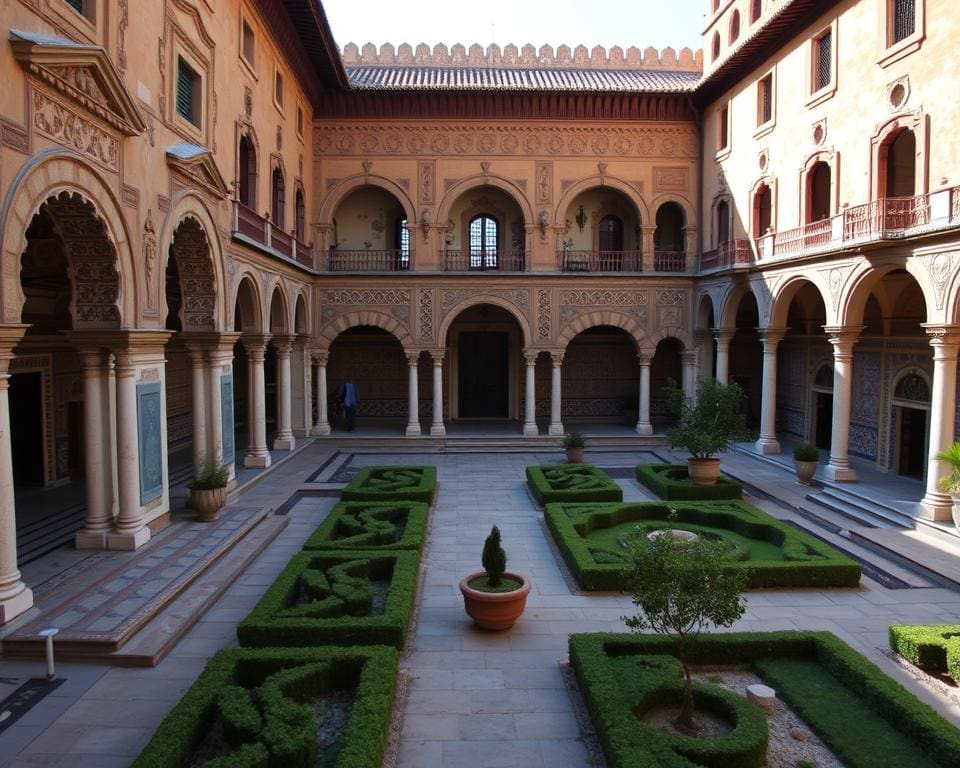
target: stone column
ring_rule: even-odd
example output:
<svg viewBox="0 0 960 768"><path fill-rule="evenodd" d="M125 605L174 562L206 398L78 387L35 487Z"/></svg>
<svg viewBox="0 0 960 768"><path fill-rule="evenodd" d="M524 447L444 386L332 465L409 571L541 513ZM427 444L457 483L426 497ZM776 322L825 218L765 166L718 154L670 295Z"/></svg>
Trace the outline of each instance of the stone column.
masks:
<svg viewBox="0 0 960 768"><path fill-rule="evenodd" d="M829 463L824 469L825 477L833 481L843 481L852 482L856 480L856 471L850 467L848 452L852 389L852 368L853 348L863 327L823 326L833 347L834 369L832 429L830 456Z"/></svg>
<svg viewBox="0 0 960 768"><path fill-rule="evenodd" d="M682 387L686 398L689 402L693 402L696 397L697 369L697 362L698 356L696 351L685 351L680 354L682 367Z"/></svg>
<svg viewBox="0 0 960 768"><path fill-rule="evenodd" d="M696 364L695 382L702 378L711 378L713 374L712 370L714 361L713 348L713 335L710 331L704 330L699 330L694 332L696 355L697 353Z"/></svg>
<svg viewBox="0 0 960 768"><path fill-rule="evenodd" d="M653 430L650 418L650 369L652 353L642 352L637 355L640 368L639 383L638 421L635 430L638 435L653 435Z"/></svg>
<svg viewBox="0 0 960 768"><path fill-rule="evenodd" d="M759 329L763 345L763 369L760 436L755 445L757 451L764 454L780 454L780 447L776 434L777 359L777 348L787 329L768 329Z"/></svg>
<svg viewBox="0 0 960 768"><path fill-rule="evenodd" d="M954 424L956 408L956 379L960 338L960 327L951 325L940 325L924 324L934 353L933 358L934 365L931 397L929 453L926 482L926 493L921 503L924 516L934 520L948 521L952 519L952 496L939 491L939 480L950 472L950 466L936 459L938 453L949 448L954 440Z"/></svg>
<svg viewBox="0 0 960 768"><path fill-rule="evenodd" d="M446 433L443 417L443 360L446 350L434 350L430 352L433 363L433 407L432 422L430 434L436 437L444 437Z"/></svg>
<svg viewBox="0 0 960 768"><path fill-rule="evenodd" d="M207 438L208 431L206 421L207 407L206 388L207 384L206 355L201 345L188 344L192 373L192 421L193 465L196 470L204 460L215 461L214 457L208 453Z"/></svg>
<svg viewBox="0 0 960 768"><path fill-rule="evenodd" d="M112 453L108 431L110 423L109 412L110 404L106 352L97 348L78 348L84 372L84 453L86 496L86 514L83 528L75 536L76 549L107 549L107 535L113 528L113 506Z"/></svg>
<svg viewBox="0 0 960 768"><path fill-rule="evenodd" d="M312 425L312 374L311 355L308 346L312 338L305 334L298 334L296 342L298 369L295 373L297 385L296 389L297 398L300 402L294 419L294 435L301 437L309 436Z"/></svg>
<svg viewBox="0 0 960 768"><path fill-rule="evenodd" d="M292 400L291 387L291 359L292 347L295 340L294 336L274 336L271 341L276 350L277 359L276 393L277 415L277 431L273 445L274 450L292 451L295 446L295 439L292 432L291 419L291 404Z"/></svg>
<svg viewBox="0 0 960 768"><path fill-rule="evenodd" d="M317 366L316 383L317 419L312 430L312 436L327 436L331 434L331 429L328 418L327 383L327 373L328 351L315 352L313 356Z"/></svg>
<svg viewBox="0 0 960 768"><path fill-rule="evenodd" d="M551 412L548 432L549 436L563 436L565 433L562 421L562 365L564 357L564 352L555 352L551 354L552 365L551 388Z"/></svg>
<svg viewBox="0 0 960 768"><path fill-rule="evenodd" d="M730 345L735 333L735 329L722 329L718 328L714 330L714 337L717 346L716 353L716 378L718 382L725 384L729 383L729 363Z"/></svg>
<svg viewBox="0 0 960 768"><path fill-rule="evenodd" d="M137 404L137 369L129 349L116 350L117 463L119 508L113 531L107 535L108 549L131 550L139 548L149 540L152 531L146 526L140 496L139 438Z"/></svg>
<svg viewBox="0 0 960 768"><path fill-rule="evenodd" d="M233 424L223 425L223 406L222 379L224 375L232 373L232 368L235 342L240 338L240 333L211 334L208 356L208 373L210 392L210 412L208 446L212 459L219 464L225 463L224 430L234 428ZM235 457L229 464L230 477L233 477L235 473Z"/></svg>
<svg viewBox="0 0 960 768"><path fill-rule="evenodd" d="M535 365L539 352L535 350L524 350L524 354L526 366L525 383L524 421L523 430L524 436L540 436L536 421Z"/></svg>
<svg viewBox="0 0 960 768"><path fill-rule="evenodd" d="M420 351L406 352L406 358L408 362L408 422L405 433L407 437L418 437L422 434L419 418L419 380L418 376Z"/></svg>
<svg viewBox="0 0 960 768"><path fill-rule="evenodd" d="M270 466L271 460L266 441L265 395L264 359L269 336L259 335L243 335L242 340L249 360L248 395L250 405L248 450L244 462L245 467L265 468Z"/></svg>
<svg viewBox="0 0 960 768"><path fill-rule="evenodd" d="M28 326L24 325L0 325L0 625L7 623L33 606L33 593L23 582L17 566L16 535L16 524L10 426L9 393L9 367L13 356L13 349L23 336Z"/></svg>

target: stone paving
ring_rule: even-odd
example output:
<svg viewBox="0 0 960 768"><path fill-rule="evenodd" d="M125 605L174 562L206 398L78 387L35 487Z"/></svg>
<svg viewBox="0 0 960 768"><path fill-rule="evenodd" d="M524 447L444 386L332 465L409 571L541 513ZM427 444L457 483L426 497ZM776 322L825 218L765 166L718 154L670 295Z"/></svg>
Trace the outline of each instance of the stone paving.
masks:
<svg viewBox="0 0 960 768"><path fill-rule="evenodd" d="M355 454L350 467L389 463L434 463L439 469L440 493L432 515L424 565L420 612L413 645L401 663L410 676L397 763L400 768L570 767L592 766L559 665L566 657L567 636L570 632L621 630L620 616L632 608L628 597L620 594L583 594L570 587L537 511L523 484L526 464L559 461L559 453L499 453L479 454L419 453ZM287 507L291 523L155 669L126 669L74 664L57 667L64 683L0 736L0 766L81 766L92 768L128 765L167 712L192 683L214 650L235 644L235 627L334 503L333 497L303 496ZM960 706L918 684L909 672L885 655L887 626L891 623L960 622L960 592L941 588L839 538L844 545L898 578L902 588L889 589L867 578L858 590L750 592L747 613L734 630L821 629L832 630L960 726ZM534 585L523 619L508 633L488 633L475 629L464 613L457 585L463 575L479 568L482 543L492 524L500 525L511 568L530 575ZM330 445L314 445L244 495L241 504L281 506L332 455ZM723 460L754 484L790 502L805 493L783 469L733 454ZM0 698L26 677L43 675L41 663L0 660ZM604 467L627 468L643 458L636 452L616 452L586 457ZM618 471L627 501L650 498L646 490ZM772 514L811 526L775 501L757 502Z"/></svg>

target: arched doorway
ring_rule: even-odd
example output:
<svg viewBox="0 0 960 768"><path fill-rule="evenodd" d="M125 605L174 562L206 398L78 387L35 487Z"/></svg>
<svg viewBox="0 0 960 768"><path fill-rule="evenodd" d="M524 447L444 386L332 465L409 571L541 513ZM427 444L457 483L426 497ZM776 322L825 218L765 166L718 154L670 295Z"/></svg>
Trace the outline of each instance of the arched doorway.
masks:
<svg viewBox="0 0 960 768"><path fill-rule="evenodd" d="M821 293L812 282L795 280L790 282L777 298L772 314L771 324L776 327L786 327L786 333L777 347L776 432L797 441L808 441L828 450L831 443L833 396L833 350L822 328L826 323L826 309Z"/></svg>
<svg viewBox="0 0 960 768"><path fill-rule="evenodd" d="M605 186L586 189L575 196L567 206L559 258L561 271L569 272L638 271L642 268L641 214L634 202L620 190Z"/></svg>
<svg viewBox="0 0 960 768"><path fill-rule="evenodd" d="M814 376L812 389L813 395L813 426L812 430L813 442L816 447L829 451L832 443L833 399L833 384L834 376L833 367L829 365L821 365Z"/></svg>
<svg viewBox="0 0 960 768"><path fill-rule="evenodd" d="M735 332L730 345L730 381L736 382L743 390L745 395L743 410L749 428L754 429L759 428L762 402L763 346L758 332L759 322L759 312L756 299L752 292L747 292L739 301L735 316Z"/></svg>
<svg viewBox="0 0 960 768"><path fill-rule="evenodd" d="M894 384L892 401L893 436L893 470L899 475L923 479L928 459L929 417L931 391L929 381L918 371L910 371L901 376Z"/></svg>
<svg viewBox="0 0 960 768"><path fill-rule="evenodd" d="M638 420L639 369L636 342L630 334L620 328L607 325L600 325L583 330L569 342L564 353L562 368L562 414L564 423L569 426L578 422L635 425Z"/></svg>
<svg viewBox="0 0 960 768"><path fill-rule="evenodd" d="M809 172L807 179L807 223L812 223L829 218L832 214L831 197L831 186L832 182L830 166L826 162L818 161Z"/></svg>
<svg viewBox="0 0 960 768"><path fill-rule="evenodd" d="M263 375L262 369L266 343L263 333L259 296L254 279L245 276L239 284L233 314L233 330L241 334L234 346L233 412L234 416L234 445L238 457L242 449L245 455L243 464L248 467L265 467L270 465L270 458L266 448L266 437L264 432L261 445L257 439L257 425L258 411L264 407L261 401L264 395L258 388L260 379Z"/></svg>
<svg viewBox="0 0 960 768"><path fill-rule="evenodd" d="M349 271L405 271L411 268L411 247L413 240L410 236L408 215L400 201L392 193L380 187L367 185L356 188L340 201L333 213L335 223L328 256L329 270L338 272Z"/></svg>
<svg viewBox="0 0 960 768"><path fill-rule="evenodd" d="M723 373L725 379L728 374L728 366L729 338L720 339L724 346L723 351L724 358L722 362L724 370L718 372L718 343L716 337L717 331L713 301L709 295L703 295L698 303L695 330L698 340L700 371L700 375L719 378L719 374Z"/></svg>
<svg viewBox="0 0 960 768"><path fill-rule="evenodd" d="M340 405L341 386L348 380L352 380L358 389L357 428L392 428L407 424L408 416L408 362L400 341L391 333L378 327L364 325L353 327L340 333L330 345L327 367L328 387L328 410L331 427L335 434L347 428L345 414Z"/></svg>
<svg viewBox="0 0 960 768"><path fill-rule="evenodd" d="M672 426L676 423L678 415L671 410L666 390L669 387L683 387L683 367L681 355L685 349L681 341L671 336L661 340L657 345L655 353L651 361L650 414L651 423L662 428Z"/></svg>
<svg viewBox="0 0 960 768"><path fill-rule="evenodd" d="M656 216L656 228L654 236L654 271L682 272L686 270L685 249L685 219L682 207L675 202L666 202L658 208Z"/></svg>
<svg viewBox="0 0 960 768"><path fill-rule="evenodd" d="M908 197L916 194L916 137L912 130L904 128L886 146L886 155L884 163L886 180L884 193L886 197Z"/></svg>

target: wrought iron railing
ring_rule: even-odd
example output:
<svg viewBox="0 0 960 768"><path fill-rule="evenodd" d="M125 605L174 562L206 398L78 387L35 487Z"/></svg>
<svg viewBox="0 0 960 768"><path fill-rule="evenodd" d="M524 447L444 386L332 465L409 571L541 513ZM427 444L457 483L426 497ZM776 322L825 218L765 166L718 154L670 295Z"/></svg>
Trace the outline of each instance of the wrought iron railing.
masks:
<svg viewBox="0 0 960 768"><path fill-rule="evenodd" d="M478 252L466 250L448 250L441 251L441 267L443 271L454 272L471 272L475 271L494 272L522 272L527 270L527 256L525 251L486 251Z"/></svg>
<svg viewBox="0 0 960 768"><path fill-rule="evenodd" d="M642 272L642 251L566 250L558 253L558 266L560 272Z"/></svg>
<svg viewBox="0 0 960 768"><path fill-rule="evenodd" d="M653 268L655 272L676 272L681 273L686 271L686 252L682 251L659 251L654 251Z"/></svg>
<svg viewBox="0 0 960 768"><path fill-rule="evenodd" d="M332 249L327 256L327 269L331 272L385 272L408 271L410 267L410 254L401 250L348 250Z"/></svg>

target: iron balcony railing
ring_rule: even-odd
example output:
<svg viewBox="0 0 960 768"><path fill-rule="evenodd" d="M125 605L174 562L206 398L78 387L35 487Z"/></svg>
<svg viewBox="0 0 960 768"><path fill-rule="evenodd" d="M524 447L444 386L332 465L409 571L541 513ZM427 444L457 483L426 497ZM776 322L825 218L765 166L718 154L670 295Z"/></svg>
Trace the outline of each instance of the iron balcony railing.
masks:
<svg viewBox="0 0 960 768"><path fill-rule="evenodd" d="M562 272L642 272L642 251L565 250L558 253L558 269Z"/></svg>
<svg viewBox="0 0 960 768"><path fill-rule="evenodd" d="M241 236L245 240L267 251L312 267L314 263L312 247L302 242L291 233L286 233L271 222L268 217L262 216L238 201L234 201L233 234Z"/></svg>
<svg viewBox="0 0 960 768"><path fill-rule="evenodd" d="M409 271L411 266L410 254L401 250L349 250L331 249L326 258L328 272L390 272Z"/></svg>
<svg viewBox="0 0 960 768"><path fill-rule="evenodd" d="M506 251L489 251L450 250L442 250L440 261L442 270L449 272L473 272L477 271L492 272L523 272L527 270L527 255L525 251L510 250Z"/></svg>

